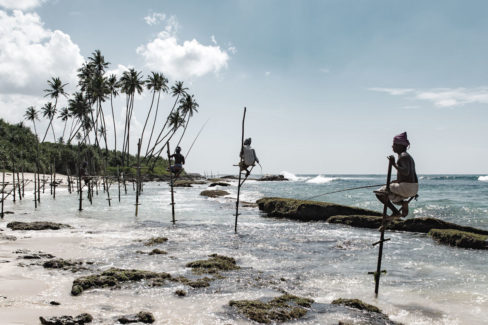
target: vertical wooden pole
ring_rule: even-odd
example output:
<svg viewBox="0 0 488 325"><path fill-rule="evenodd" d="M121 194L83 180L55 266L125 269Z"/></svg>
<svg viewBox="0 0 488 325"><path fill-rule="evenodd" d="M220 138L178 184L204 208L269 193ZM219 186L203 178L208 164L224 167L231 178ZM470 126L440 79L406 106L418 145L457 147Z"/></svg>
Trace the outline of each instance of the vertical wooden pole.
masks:
<svg viewBox="0 0 488 325"><path fill-rule="evenodd" d="M375 279L375 296L378 296L379 289L379 285L381 273L381 268L383 248L383 244L385 240L384 235L385 230L386 226L386 222L388 203L389 198L387 196L384 204L383 213L381 232L379 244L379 251L378 256L377 267L376 271L374 275ZM389 193L391 177L392 167L392 163L390 160L389 164L386 185L386 189L387 193Z"/></svg>
<svg viewBox="0 0 488 325"><path fill-rule="evenodd" d="M24 188L25 190L24 172L24 164L23 155L23 151L21 151L21 166L22 182L22 196L25 197L25 193Z"/></svg>
<svg viewBox="0 0 488 325"><path fill-rule="evenodd" d="M117 174L118 190L118 200L120 203L121 199L121 193L120 178L120 174L119 167L117 164Z"/></svg>
<svg viewBox="0 0 488 325"><path fill-rule="evenodd" d="M2 180L2 185L1 202L1 217L3 220L4 216L4 201L5 197L4 194L6 185L5 182L5 163L3 163Z"/></svg>
<svg viewBox="0 0 488 325"><path fill-rule="evenodd" d="M17 170L17 187L19 200L23 200L22 199L21 184L19 170ZM15 189L14 190L15 192Z"/></svg>
<svg viewBox="0 0 488 325"><path fill-rule="evenodd" d="M241 169L242 157L240 157L239 170L238 184L237 193L236 207L235 220L235 233L237 233L237 227L238 219L239 211L238 213L239 207L240 190L241 186ZM241 143L241 147L240 151L241 153L243 149L244 135L245 125L246 107L244 107L244 110L242 122L242 130Z"/></svg>
<svg viewBox="0 0 488 325"><path fill-rule="evenodd" d="M170 171L170 180L171 200L172 216L172 220L173 226L175 223L175 211L174 192L174 186L173 173L171 170L171 160L170 155L171 157L170 150L170 146L168 141L167 146L168 164Z"/></svg>
<svg viewBox="0 0 488 325"><path fill-rule="evenodd" d="M80 149L80 145L78 142L78 183L79 201L79 211L83 211L82 204L83 199L82 194L82 190L83 184L82 186L81 172L81 168Z"/></svg>
<svg viewBox="0 0 488 325"><path fill-rule="evenodd" d="M52 178L54 178L53 187L53 199L57 198L56 197L56 189L57 185L56 178L56 159L54 159L53 166L54 177Z"/></svg>
<svg viewBox="0 0 488 325"><path fill-rule="evenodd" d="M12 182L13 200L14 204L16 201L15 186L16 188L15 177L15 161L13 155L12 158Z"/></svg>
<svg viewBox="0 0 488 325"><path fill-rule="evenodd" d="M141 144L141 140L139 137L137 147L138 147L137 158L137 174L136 183L137 181L136 188L136 207L135 214L136 218L138 216L139 196L140 189L139 185L141 173L140 175L140 156Z"/></svg>
<svg viewBox="0 0 488 325"><path fill-rule="evenodd" d="M35 196L37 196L36 192L37 194L37 189L38 185L36 171L34 171L34 196L35 208L37 208L37 197Z"/></svg>

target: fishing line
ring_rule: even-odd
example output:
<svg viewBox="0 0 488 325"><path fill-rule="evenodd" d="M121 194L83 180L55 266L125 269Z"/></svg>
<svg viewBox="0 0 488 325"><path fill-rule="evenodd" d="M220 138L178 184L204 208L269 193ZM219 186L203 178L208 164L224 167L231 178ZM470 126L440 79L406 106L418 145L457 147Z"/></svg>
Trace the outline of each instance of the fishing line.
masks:
<svg viewBox="0 0 488 325"><path fill-rule="evenodd" d="M207 123L208 123L209 119L207 119L207 120L203 125L197 134L190 147L188 150L185 158L188 159L188 156L193 146L198 138L200 134L203 130Z"/></svg>
<svg viewBox="0 0 488 325"><path fill-rule="evenodd" d="M342 192L354 190L368 188L383 186L386 184L377 184L375 185L371 185L358 187L348 188L340 190L328 192L306 198L305 200L308 200L322 196L324 196L330 194Z"/></svg>

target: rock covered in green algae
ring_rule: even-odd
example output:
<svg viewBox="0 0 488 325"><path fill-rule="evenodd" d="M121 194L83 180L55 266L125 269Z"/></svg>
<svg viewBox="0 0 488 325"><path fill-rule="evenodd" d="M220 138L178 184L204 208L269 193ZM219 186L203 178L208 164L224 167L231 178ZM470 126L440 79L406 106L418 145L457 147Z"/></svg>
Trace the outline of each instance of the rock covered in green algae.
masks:
<svg viewBox="0 0 488 325"><path fill-rule="evenodd" d="M266 302L259 300L242 300L238 301L230 300L229 305L237 309L239 313L243 315L249 319L260 323L283 322L295 319L298 319L306 315L308 310L314 301L312 299L304 298L288 294L283 295Z"/></svg>
<svg viewBox="0 0 488 325"><path fill-rule="evenodd" d="M11 222L7 224L7 227L13 230L58 230L64 228L71 228L71 226L66 224L65 224L50 222L39 221L35 222L22 222L14 221L16 222Z"/></svg>
<svg viewBox="0 0 488 325"><path fill-rule="evenodd" d="M352 215L345 216L343 215L336 215L338 216L333 216L328 219L327 218L327 222L335 224L343 224L348 225L353 227L372 228L377 228L381 225L382 221L382 217L376 216Z"/></svg>
<svg viewBox="0 0 488 325"><path fill-rule="evenodd" d="M157 249L153 249L150 253L149 251L148 255L162 255L167 254L167 252L156 248Z"/></svg>
<svg viewBox="0 0 488 325"><path fill-rule="evenodd" d="M93 318L90 314L86 313L84 313L75 317L71 316L67 316L51 317L48 318L40 317L40 320L41 324L46 325L81 325L83 324L92 322Z"/></svg>
<svg viewBox="0 0 488 325"><path fill-rule="evenodd" d="M209 187L221 186L225 187L230 186L230 184L225 182L214 182L210 184Z"/></svg>
<svg viewBox="0 0 488 325"><path fill-rule="evenodd" d="M77 272L81 270L85 270L88 268L83 267L83 262L79 261L66 260L64 259L59 258L57 259L53 259L46 261L42 264L44 268L51 269L57 269L70 270L73 272Z"/></svg>
<svg viewBox="0 0 488 325"><path fill-rule="evenodd" d="M146 246L150 246L158 244L160 244L164 243L168 241L168 238L164 237L154 237L144 242L145 247Z"/></svg>
<svg viewBox="0 0 488 325"><path fill-rule="evenodd" d="M378 212L359 208L324 202L300 200L286 198L266 197L256 201L260 210L266 212L268 217L286 218L301 221L325 221L332 216L341 215L357 215L380 216L382 215Z"/></svg>
<svg viewBox="0 0 488 325"><path fill-rule="evenodd" d="M134 323L154 323L155 319L152 313L143 311L140 312L136 314L132 315L130 315L122 316L117 319L119 323L123 324Z"/></svg>
<svg viewBox="0 0 488 325"><path fill-rule="evenodd" d="M358 299L348 299L340 298L333 301L332 300L332 304L338 305L342 305L361 310L370 311L368 312L382 313L382 311L378 308L376 306L365 303L362 301Z"/></svg>
<svg viewBox="0 0 488 325"><path fill-rule="evenodd" d="M203 273L214 274L218 273L221 271L228 271L240 269L236 262L234 258L216 254L211 254L213 255L209 255L210 258L206 260L199 260L187 263L186 266L192 268L194 272L198 274L198 273L203 274Z"/></svg>
<svg viewBox="0 0 488 325"><path fill-rule="evenodd" d="M206 277L198 279L192 280L182 276L180 276L173 279L172 280L176 282L180 282L181 283L189 286L193 288L203 288L208 287L210 286L210 282L214 280L214 279Z"/></svg>
<svg viewBox="0 0 488 325"><path fill-rule="evenodd" d="M221 190L205 190L200 193L201 196L205 196L213 198L227 195L231 194L229 192Z"/></svg>
<svg viewBox="0 0 488 325"><path fill-rule="evenodd" d="M180 296L178 297L183 297L187 295L187 292L183 290L180 289L175 291L175 295Z"/></svg>
<svg viewBox="0 0 488 325"><path fill-rule="evenodd" d="M124 269L112 268L106 271L105 271L100 274L81 277L73 281L71 294L75 296L80 295L85 290L95 288L115 287L125 282L134 282L144 280L151 280L154 286L164 285L165 281L171 279L171 275L163 272L161 273L131 269Z"/></svg>
<svg viewBox="0 0 488 325"><path fill-rule="evenodd" d="M440 243L463 248L482 249L488 249L488 235L481 235L469 232L461 231L453 229L431 229L428 234L430 236L439 243Z"/></svg>
<svg viewBox="0 0 488 325"><path fill-rule="evenodd" d="M261 181L287 181L289 180L282 175L265 175L260 178L256 180Z"/></svg>

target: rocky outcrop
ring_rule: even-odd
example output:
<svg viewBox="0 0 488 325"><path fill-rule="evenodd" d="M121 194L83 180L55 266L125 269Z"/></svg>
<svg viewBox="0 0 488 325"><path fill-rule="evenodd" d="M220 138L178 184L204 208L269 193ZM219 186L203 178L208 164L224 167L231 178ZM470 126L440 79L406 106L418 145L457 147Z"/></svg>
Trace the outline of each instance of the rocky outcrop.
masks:
<svg viewBox="0 0 488 325"><path fill-rule="evenodd" d="M342 306L355 310L359 311L361 316L360 317L364 319L364 322L360 322L360 324L383 325L401 325L401 323L398 323L389 319L388 315L384 314L379 308L373 305L368 304L358 299L346 299L340 298L332 301L331 305ZM346 325L351 323L345 322L339 322L339 324L343 324Z"/></svg>
<svg viewBox="0 0 488 325"><path fill-rule="evenodd" d="M57 223L51 222L37 221L39 222L22 222L14 221L16 222L11 222L7 224L7 227L13 230L58 230L64 228L71 228L71 226L66 224Z"/></svg>
<svg viewBox="0 0 488 325"><path fill-rule="evenodd" d="M118 317L117 321L122 324L137 323L154 323L155 319L152 313L148 312L141 311L141 312L131 315L127 315Z"/></svg>
<svg viewBox="0 0 488 325"><path fill-rule="evenodd" d="M482 235L488 235L488 231L471 227L463 226L441 220L435 218L422 217L418 218L414 218L402 220L401 219L392 221L387 227L386 229L400 231L427 233L433 229L453 229L457 231L465 232ZM382 217L371 216L353 215L344 216L344 215L331 216L327 221L328 223L344 224L355 227L368 228L378 228L382 222Z"/></svg>
<svg viewBox="0 0 488 325"><path fill-rule="evenodd" d="M230 184L225 182L214 182L210 184L209 187L221 186L225 187L230 186Z"/></svg>
<svg viewBox="0 0 488 325"><path fill-rule="evenodd" d="M209 255L209 259L205 260L199 260L192 262L186 264L186 267L192 268L195 273L200 274L204 273L215 274L221 271L228 271L240 269L236 262L234 258L216 254L211 254L213 255Z"/></svg>
<svg viewBox="0 0 488 325"><path fill-rule="evenodd" d="M260 178L256 180L261 181L287 181L289 180L282 175L265 175Z"/></svg>
<svg viewBox="0 0 488 325"><path fill-rule="evenodd" d="M201 196L205 196L209 197L214 198L222 196L229 195L230 193L226 191L220 190L205 190L200 193Z"/></svg>
<svg viewBox="0 0 488 325"><path fill-rule="evenodd" d="M203 180L194 180L188 179L190 180L176 180L173 185L175 187L192 187L192 185L199 185L206 184L207 182Z"/></svg>
<svg viewBox="0 0 488 325"><path fill-rule="evenodd" d="M439 243L463 248L480 249L488 249L488 235L480 235L475 233L456 230L454 229L431 229L428 234L430 236Z"/></svg>
<svg viewBox="0 0 488 325"><path fill-rule="evenodd" d="M267 197L256 201L260 210L266 212L268 217L286 218L301 221L325 221L331 217L337 215L355 215L378 216L382 215L378 212L359 208L324 202L309 201L285 198Z"/></svg>
<svg viewBox="0 0 488 325"><path fill-rule="evenodd" d="M272 323L280 323L301 318L306 315L314 300L300 297L288 294L281 295L268 301L258 300L232 300L229 302L229 306L233 307L242 315L249 319L259 323L263 323L267 324Z"/></svg>
<svg viewBox="0 0 488 325"><path fill-rule="evenodd" d="M40 320L41 324L46 325L80 325L92 322L93 318L90 314L86 313L84 313L75 317L71 316L67 316L51 317L48 318L40 317Z"/></svg>

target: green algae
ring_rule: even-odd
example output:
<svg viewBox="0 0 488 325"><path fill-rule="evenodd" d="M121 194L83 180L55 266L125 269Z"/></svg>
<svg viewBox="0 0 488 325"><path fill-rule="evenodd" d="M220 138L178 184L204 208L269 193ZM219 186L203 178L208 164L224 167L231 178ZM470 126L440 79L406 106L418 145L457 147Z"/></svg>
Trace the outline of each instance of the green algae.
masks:
<svg viewBox="0 0 488 325"><path fill-rule="evenodd" d="M199 260L187 263L186 266L192 268L195 274L217 274L221 271L230 271L240 269L240 267L236 264L236 260L234 258L216 254L211 254L213 255L209 255L210 258L206 260Z"/></svg>
<svg viewBox="0 0 488 325"><path fill-rule="evenodd" d="M268 324L272 322L283 322L300 318L306 315L308 310L314 301L311 299L300 297L288 294L283 295L266 302L259 300L242 300L238 301L232 300L229 303L230 306L236 308L240 314L244 315L247 318L256 322Z"/></svg>
<svg viewBox="0 0 488 325"><path fill-rule="evenodd" d="M214 280L213 278L204 277L199 279L191 280L183 276L178 277L171 279L176 282L179 282L183 284L187 285L193 288L201 288L208 287L210 286L210 282Z"/></svg>
<svg viewBox="0 0 488 325"><path fill-rule="evenodd" d="M145 247L146 246L151 246L164 243L168 241L168 238L164 237L154 237L144 242Z"/></svg>
<svg viewBox="0 0 488 325"><path fill-rule="evenodd" d="M377 313L382 313L382 311L377 307L373 305L368 304L358 299L348 299L340 298L333 301L332 300L332 304L338 305L342 305L360 310L365 311Z"/></svg>
<svg viewBox="0 0 488 325"><path fill-rule="evenodd" d="M66 260L64 259L59 258L57 259L53 259L46 261L42 264L44 268L51 269L55 269L70 270L73 272L77 272L82 270L86 270L88 268L83 267L83 262L79 261Z"/></svg>
<svg viewBox="0 0 488 325"><path fill-rule="evenodd" d="M73 281L71 294L75 296L80 295L85 290L93 288L98 288L115 287L126 282L135 282L143 280L151 280L151 285L156 286L163 285L167 280L171 279L171 275L163 272L161 273L131 269L124 269L112 268L106 271L105 271L100 274L81 277Z"/></svg>
<svg viewBox="0 0 488 325"><path fill-rule="evenodd" d="M33 222L22 222L14 221L16 222L11 222L7 224L7 227L11 229L12 230L58 230L64 228L72 228L70 225L58 223L41 221Z"/></svg>
<svg viewBox="0 0 488 325"><path fill-rule="evenodd" d="M167 254L167 252L159 249L153 249L152 251L147 254L150 255L162 255Z"/></svg>
<svg viewBox="0 0 488 325"><path fill-rule="evenodd" d="M439 243L463 248L482 249L488 249L488 236L473 233L454 229L431 229L428 234L430 236Z"/></svg>
<svg viewBox="0 0 488 325"><path fill-rule="evenodd" d="M201 196L205 196L209 197L214 198L222 196L229 195L230 193L226 191L220 190L205 190L200 193Z"/></svg>

